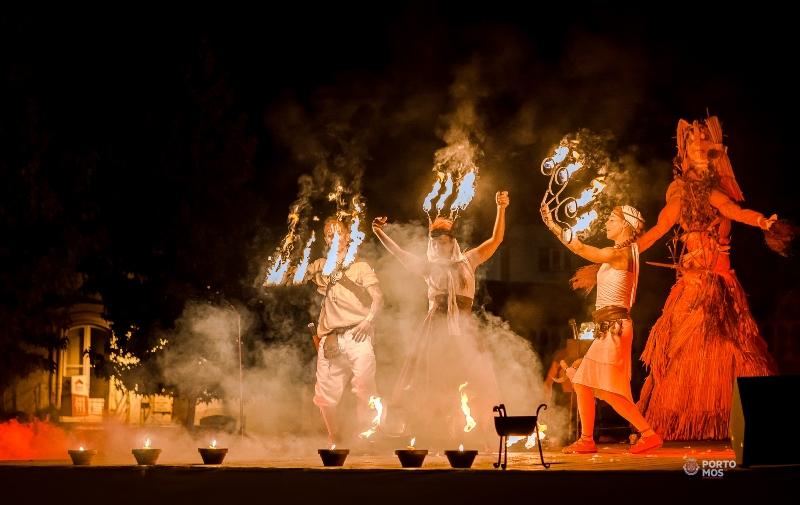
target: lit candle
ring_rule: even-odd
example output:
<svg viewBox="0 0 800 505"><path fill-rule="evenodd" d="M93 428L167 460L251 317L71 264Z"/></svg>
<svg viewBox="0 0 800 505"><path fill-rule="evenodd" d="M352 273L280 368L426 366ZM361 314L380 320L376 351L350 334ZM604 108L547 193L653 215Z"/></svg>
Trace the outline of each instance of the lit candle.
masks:
<svg viewBox="0 0 800 505"><path fill-rule="evenodd" d="M408 447L410 450L414 450L415 449L415 445L416 437L412 438L410 442Z"/></svg>
<svg viewBox="0 0 800 505"><path fill-rule="evenodd" d="M464 448L463 444L460 444L459 447L459 452L463 452Z"/></svg>
<svg viewBox="0 0 800 505"><path fill-rule="evenodd" d="M212 440L209 447L212 448L216 448L217 442L215 439L212 439Z"/></svg>
<svg viewBox="0 0 800 505"><path fill-rule="evenodd" d="M148 438L146 438L144 442L144 448L150 448L151 446L151 440Z"/></svg>

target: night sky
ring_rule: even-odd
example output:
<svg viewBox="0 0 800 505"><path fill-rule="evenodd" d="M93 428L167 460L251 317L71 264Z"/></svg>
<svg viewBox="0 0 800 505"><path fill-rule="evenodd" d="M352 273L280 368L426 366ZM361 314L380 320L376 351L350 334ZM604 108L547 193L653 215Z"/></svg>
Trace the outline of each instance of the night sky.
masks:
<svg viewBox="0 0 800 505"><path fill-rule="evenodd" d="M676 10L673 2L651 16L629 12L549 10L492 2L484 4L396 5L380 12L374 4L270 7L264 12L194 13L124 12L0 18L0 143L2 254L7 314L24 310L13 294L37 284L45 293L51 281L60 295L69 291L54 278L76 269L128 326L143 314L122 307L130 301L119 278L160 279L157 287L143 282L136 296L197 292L210 285L243 300L261 266L258 259L271 252L284 232L287 209L298 193L297 177L322 165L349 178L359 173L370 219L381 214L402 222L424 218L419 206L432 181L431 163L459 101L470 101L476 111L475 138L483 153L478 195L470 210L474 220L490 227L495 189L510 189L509 229L516 223L538 223L537 205L546 181L538 172L540 161L564 134L584 128L613 134L618 151L629 156L642 187L635 203L652 224L661 206L675 152L675 127L679 118L702 118L709 112L721 118L735 174L745 194L745 206L800 222L794 184L798 99L795 82L788 77L796 61L793 18L777 11ZM765 247L759 231L738 224L733 232L733 262L759 321L769 316L777 300L798 285L798 261L779 257ZM164 326L180 312L179 297L162 295L169 308L155 318Z"/></svg>

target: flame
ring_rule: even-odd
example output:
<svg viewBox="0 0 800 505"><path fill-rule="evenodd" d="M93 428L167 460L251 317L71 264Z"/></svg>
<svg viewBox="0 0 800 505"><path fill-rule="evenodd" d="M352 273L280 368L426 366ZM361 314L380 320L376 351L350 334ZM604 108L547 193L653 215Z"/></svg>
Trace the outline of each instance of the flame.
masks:
<svg viewBox="0 0 800 505"><path fill-rule="evenodd" d="M585 206L593 201L596 195L603 191L606 185L599 179L596 178L591 181L591 187L584 190L576 201L577 209Z"/></svg>
<svg viewBox="0 0 800 505"><path fill-rule="evenodd" d="M216 448L217 443L218 442L214 439L213 438L209 446L211 448Z"/></svg>
<svg viewBox="0 0 800 505"><path fill-rule="evenodd" d="M330 446L330 450L334 450L336 446L337 445L333 444Z"/></svg>
<svg viewBox="0 0 800 505"><path fill-rule="evenodd" d="M573 233L576 233L584 231L589 228L594 220L596 220L598 216L597 212L593 208L592 210L583 214L579 216L575 224L571 228Z"/></svg>
<svg viewBox="0 0 800 505"><path fill-rule="evenodd" d="M470 408L468 404L468 395L463 390L467 387L468 383L466 382L459 386L459 390L461 402L461 409L465 417L465 421L464 432L470 432L478 425L474 419L471 415Z"/></svg>
<svg viewBox="0 0 800 505"><path fill-rule="evenodd" d="M508 437L506 445L508 447L510 447L524 439L525 441L524 445L526 449L530 449L536 446L537 438L536 431L527 436L512 436ZM545 438L545 432L548 425L538 424L539 434L539 439L542 440Z"/></svg>
<svg viewBox="0 0 800 505"><path fill-rule="evenodd" d="M383 410L383 407L381 398L376 396L370 396L368 406L371 410L375 410L376 413L371 422L371 427L367 430L358 435L362 438L370 438L377 430L381 422Z"/></svg>
<svg viewBox="0 0 800 505"><path fill-rule="evenodd" d="M79 449L79 451L83 451L85 450L83 446L80 446Z"/></svg>
<svg viewBox="0 0 800 505"><path fill-rule="evenodd" d="M151 442L150 438L146 438L144 442L144 448L150 448L151 446Z"/></svg>
<svg viewBox="0 0 800 505"><path fill-rule="evenodd" d="M293 278L293 283L296 284L302 283L305 277L309 262L311 250L311 246L315 240L315 234L312 230L312 234L308 241L307 240L306 246L303 252L303 258L300 264L297 269Z"/></svg>
<svg viewBox="0 0 800 505"><path fill-rule="evenodd" d="M416 438L415 437L411 439L409 446L410 447L413 449L415 445Z"/></svg>
<svg viewBox="0 0 800 505"><path fill-rule="evenodd" d="M459 452L463 452L464 448L463 444L460 444L459 447Z"/></svg>
<svg viewBox="0 0 800 505"><path fill-rule="evenodd" d="M459 183L458 193L456 198L450 208L451 212L458 210L464 210L469 205L475 194L475 187L476 173L473 171L469 171Z"/></svg>
<svg viewBox="0 0 800 505"><path fill-rule="evenodd" d="M536 446L537 440L537 432L535 431L530 435L529 435L526 441L525 446L526 449L530 449ZM538 427L538 435L540 441L544 439L546 435L545 432L547 428L547 425L539 424Z"/></svg>
<svg viewBox="0 0 800 505"><path fill-rule="evenodd" d="M322 271L323 275L330 275L333 271L337 264L340 238L338 227L337 227L332 240L330 248L328 252L325 264Z"/></svg>
<svg viewBox="0 0 800 505"><path fill-rule="evenodd" d="M564 168L559 171L557 176L558 182L562 184L569 180L573 174L584 165L580 162L571 163Z"/></svg>
<svg viewBox="0 0 800 505"><path fill-rule="evenodd" d="M423 210L429 213L432 208L432 200L438 195L441 188L444 177L444 173L439 172L436 180L430 193L426 197L423 204Z"/></svg>
<svg viewBox="0 0 800 505"><path fill-rule="evenodd" d="M452 174L448 174L445 183L445 191L439 198L436 205L437 211L438 213L443 209L445 205L445 201L452 195L453 191L453 181Z"/></svg>
<svg viewBox="0 0 800 505"><path fill-rule="evenodd" d="M560 146L556 148L553 156L553 161L557 164L561 163L568 156L569 152L569 148L565 146Z"/></svg>
<svg viewBox="0 0 800 505"><path fill-rule="evenodd" d="M328 194L328 200L332 202L334 201L343 203L342 199L342 195L345 189L343 185L337 180L336 185L333 191Z"/></svg>
<svg viewBox="0 0 800 505"><path fill-rule="evenodd" d="M351 240L343 262L343 266L346 267L350 265L355 259L358 248L365 238L365 233L359 230L360 219L356 214L351 225L350 234Z"/></svg>
<svg viewBox="0 0 800 505"><path fill-rule="evenodd" d="M290 261L282 256L278 256L275 261L275 262L268 272L266 282L266 284L271 285L280 284L283 280L288 269Z"/></svg>
<svg viewBox="0 0 800 505"><path fill-rule="evenodd" d="M269 268L265 284L270 285L281 284L289 266L291 253L297 238L296 231L297 226L300 220L300 207L296 205L291 209L287 219L288 225L288 230L274 256L274 260L270 258L273 262Z"/></svg>

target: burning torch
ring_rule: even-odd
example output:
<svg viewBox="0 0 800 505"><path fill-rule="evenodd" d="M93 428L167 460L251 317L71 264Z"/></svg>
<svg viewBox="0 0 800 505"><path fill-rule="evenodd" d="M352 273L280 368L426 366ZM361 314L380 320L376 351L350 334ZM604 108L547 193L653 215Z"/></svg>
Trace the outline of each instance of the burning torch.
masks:
<svg viewBox="0 0 800 505"><path fill-rule="evenodd" d="M562 230L562 240L569 243L576 234L589 228L598 215L596 210L591 209L578 215L580 209L585 207L595 200L605 187L602 176L592 180L589 187L583 190L578 198L563 195L572 176L585 166L586 158L581 152L562 141L550 157L544 159L541 165L541 174L550 177L547 189L542 199L541 208L543 216L550 215L553 221L559 225ZM571 226L561 216L576 221Z"/></svg>

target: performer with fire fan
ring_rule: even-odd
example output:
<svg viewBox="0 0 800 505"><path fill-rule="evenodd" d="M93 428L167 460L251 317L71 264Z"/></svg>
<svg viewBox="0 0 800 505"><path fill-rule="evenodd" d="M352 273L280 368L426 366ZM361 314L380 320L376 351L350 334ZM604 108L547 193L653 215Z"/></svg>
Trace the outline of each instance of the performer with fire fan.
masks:
<svg viewBox="0 0 800 505"><path fill-rule="evenodd" d="M541 215L548 228L570 251L596 264L579 270L573 280L573 288L589 291L597 284L596 309L593 314L596 327L596 337L583 359L568 368L566 363L561 362L573 384L576 393L581 424L581 437L562 451L566 453L593 453L597 451L593 436L596 397L606 401L641 433L641 437L629 450L633 453L640 453L660 447L663 441L637 409L632 399L630 384L631 372L631 351L633 332L630 310L635 299L639 268L638 250L634 240L644 227L644 219L639 211L628 205L614 208L606 223L606 236L615 243L613 247L597 248L583 243L572 233L567 233L554 221L549 207L543 201Z"/></svg>

